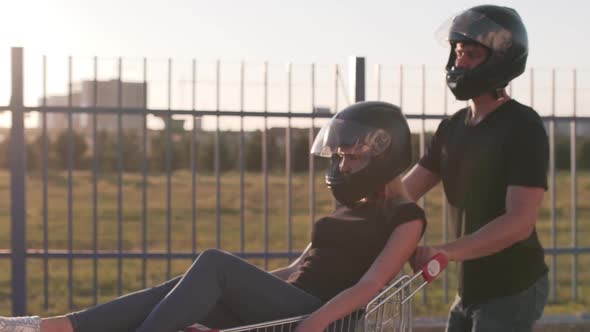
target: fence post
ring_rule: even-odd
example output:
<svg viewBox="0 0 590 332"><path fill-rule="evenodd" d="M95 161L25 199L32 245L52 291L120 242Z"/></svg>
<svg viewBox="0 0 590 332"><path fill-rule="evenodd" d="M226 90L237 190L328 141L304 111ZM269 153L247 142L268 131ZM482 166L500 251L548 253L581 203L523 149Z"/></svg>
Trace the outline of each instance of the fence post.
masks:
<svg viewBox="0 0 590 332"><path fill-rule="evenodd" d="M352 56L354 57L350 57L349 65L350 71L350 85L353 90L353 98L354 102L365 101L365 93L366 89L365 84L365 57L356 57Z"/></svg>
<svg viewBox="0 0 590 332"><path fill-rule="evenodd" d="M11 54L12 92L10 104L10 108L12 115L12 124L10 132L9 158L11 178L11 246L12 276L12 310L14 316L26 315L26 235L25 231L26 225L26 152L24 121L23 88L23 48L11 48Z"/></svg>

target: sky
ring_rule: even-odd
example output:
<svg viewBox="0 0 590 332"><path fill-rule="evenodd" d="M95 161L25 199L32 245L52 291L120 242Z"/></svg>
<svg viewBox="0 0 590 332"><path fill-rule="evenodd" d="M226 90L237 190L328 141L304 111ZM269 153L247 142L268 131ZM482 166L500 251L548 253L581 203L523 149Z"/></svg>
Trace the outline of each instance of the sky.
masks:
<svg viewBox="0 0 590 332"><path fill-rule="evenodd" d="M484 3L480 1L458 0L453 1L419 0L404 2L392 0L369 0L361 1L339 0L308 0L288 1L254 0L247 1L233 0L100 0L19 0L1 2L2 13L0 44L6 46L20 46L47 54L116 56L133 57L193 57L217 59L316 62L332 62L350 55L363 55L374 61L413 64L439 64L447 51L438 47L433 34L444 21L463 9ZM589 66L590 47L583 45L585 38L590 35L590 25L587 20L590 4L584 0L521 0L494 2L518 9L528 29L531 53L528 63L538 66Z"/></svg>
<svg viewBox="0 0 590 332"><path fill-rule="evenodd" d="M415 0L406 2L377 0L354 1L346 0L301 0L295 1L245 0L99 0L2 0L0 4L3 15L0 25L0 75L0 102L7 100L10 46L23 46L26 54L45 54L51 57L120 57L134 59L140 58L187 60L195 58L212 62L218 59L234 64L242 61L260 63L267 61L280 67L290 61L296 64L318 63L326 66L336 63L345 64L351 55L362 56L371 64L443 67L449 50L436 40L435 33L443 23L462 10L485 2L465 0L446 1L434 0ZM528 66L545 69L554 68L566 72L577 67L581 80L590 75L590 46L586 42L590 29L587 14L590 10L590 2L583 0L550 1L546 0L494 1L494 3L515 8L521 15L528 29L530 49Z"/></svg>

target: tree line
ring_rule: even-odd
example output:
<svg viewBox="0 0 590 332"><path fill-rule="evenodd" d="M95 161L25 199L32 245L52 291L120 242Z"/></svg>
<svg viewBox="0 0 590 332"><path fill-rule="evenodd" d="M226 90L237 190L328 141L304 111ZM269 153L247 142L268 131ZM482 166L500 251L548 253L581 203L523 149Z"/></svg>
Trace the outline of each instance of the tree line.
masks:
<svg viewBox="0 0 590 332"><path fill-rule="evenodd" d="M223 131L218 134L214 132L200 131L195 134L191 132L172 132L169 137L167 131L152 131L145 137L139 131L123 131L120 138L116 132L99 131L95 139L80 132L63 130L56 135L44 136L40 135L26 142L27 170L32 171L39 170L46 159L48 169L63 170L70 168L78 170L90 170L96 166L98 171L103 173L116 172L120 168L125 172L141 172L145 168L147 172L156 173L194 168L203 172L214 172L216 164L216 145L219 153L219 170L224 171L239 170L241 166L248 171L256 172L263 170L263 131L245 132L243 138L239 132ZM285 169L286 152L283 146L286 139L284 130L268 130L266 134L266 161L268 171L281 171ZM293 172L306 172L309 168L309 137L308 130L292 130L291 141L291 168ZM0 168L9 168L10 148L10 137L0 143ZM241 154L244 159L240 159L240 142L242 142Z"/></svg>
<svg viewBox="0 0 590 332"><path fill-rule="evenodd" d="M40 135L26 143L27 169L31 171L40 170L43 165L43 150L46 145L47 168L54 170L64 170L71 166L74 170L91 170L96 165L98 172L105 173L117 172L120 168L125 172L140 172L144 169L151 173L160 173L177 170L194 168L200 172L215 172L216 141L218 140L219 170L223 172L237 170L241 167L250 172L260 172L263 168L263 137L265 133L258 131L244 133L243 140L240 132L226 131L217 133L204 131L192 132L175 132L168 135L166 131L150 131L146 138L138 131L124 131L119 139L117 132L99 131L96 138L96 143L89 137L80 132L65 130L50 138ZM266 163L269 172L281 172L286 169L285 128L274 128L266 131ZM309 129L291 128L291 170L296 173L309 171ZM565 137L558 137L555 144L555 162L558 169L570 169L570 146L569 139ZM576 163L578 169L590 170L590 137L577 140ZM9 168L10 148L10 139L6 139L0 143L0 168ZM418 160L419 142L418 135L412 135L414 163ZM322 158L315 158L316 169L323 170L329 160ZM240 142L244 142L242 147L240 155ZM426 142L431 137L427 133Z"/></svg>

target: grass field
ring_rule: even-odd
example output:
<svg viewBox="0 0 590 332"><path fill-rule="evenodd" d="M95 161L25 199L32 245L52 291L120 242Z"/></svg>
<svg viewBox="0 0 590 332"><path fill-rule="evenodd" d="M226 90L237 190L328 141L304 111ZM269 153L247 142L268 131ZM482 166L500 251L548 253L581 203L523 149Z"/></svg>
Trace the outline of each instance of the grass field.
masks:
<svg viewBox="0 0 590 332"><path fill-rule="evenodd" d="M44 284L43 259L28 259L28 312L44 315L60 314L94 304L93 263L91 259L74 259L73 282L74 309L68 306L68 275L66 259L55 258L49 261L49 295L48 308L44 309ZM557 256L557 277L556 298L545 311L550 314L590 312L590 253L578 255L578 301L571 300L572 255ZM172 176L171 191L171 251L191 252L193 245L191 173L179 170ZM93 244L92 173L77 170L73 175L73 248L77 250L92 250ZM124 251L140 251L142 247L142 180L140 174L124 174L122 184L122 243ZM167 229L166 176L150 175L147 184L147 251L165 251L167 247ZM98 179L98 247L102 250L116 250L118 246L118 190L116 173ZM240 241L239 173L226 173L221 176L221 229L220 248L238 253L243 245ZM247 253L264 251L263 198L263 176L257 173L247 173L245 189L245 222L243 247ZM197 178L196 219L196 251L216 246L216 184L214 175L199 174ZM48 184L49 249L67 249L68 240L67 173L50 173ZM287 215L287 180L285 174L270 174L269 179L269 252L283 252L288 250ZM292 177L292 251L299 251L308 243L310 230L309 181L306 173ZM42 180L38 174L30 174L27 184L27 248L43 248ZM571 183L569 173L559 172L557 178L557 247L571 247ZM590 247L590 173L578 173L578 247ZM414 313L419 316L445 316L449 304L445 301L442 277L427 288L427 296L425 304L420 293L414 302ZM116 259L100 259L98 266L98 301L103 302L117 296L118 272ZM4 170L0 172L0 249L10 249L10 174ZM427 196L426 204L429 226L426 237L428 243L442 242L442 201L440 187ZM122 264L123 293L140 289L143 282L140 259L125 259ZM0 315L11 314L10 259L4 258L0 262ZM546 248L551 246L550 196L547 192L537 228L542 242ZM332 206L331 194L323 186L322 174L316 174L316 217L328 213ZM166 279L166 259L149 259L147 269L146 282L149 287ZM190 265L190 259L174 259L172 263L172 275L179 274ZM449 266L449 302L453 299L455 291L454 265ZM287 264L286 260L277 259L268 261L268 267L272 268ZM264 267L264 261L258 260L253 262ZM552 259L548 256L547 263L551 265Z"/></svg>

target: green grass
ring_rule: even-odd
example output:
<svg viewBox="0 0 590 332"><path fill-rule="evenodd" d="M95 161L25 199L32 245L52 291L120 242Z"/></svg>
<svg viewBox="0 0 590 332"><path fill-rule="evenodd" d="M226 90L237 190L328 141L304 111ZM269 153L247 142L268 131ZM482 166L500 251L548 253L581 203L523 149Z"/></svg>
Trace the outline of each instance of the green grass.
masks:
<svg viewBox="0 0 590 332"><path fill-rule="evenodd" d="M44 315L61 314L94 304L93 261L89 259L74 259L73 287L74 309L68 306L68 282L67 259L53 259L49 260L49 309L44 308L44 276L42 259L28 259L28 310L32 313ZM570 255L557 256L557 299L545 309L548 314L590 312L590 255L579 255L578 260L578 301L571 300L572 259ZM171 241L172 251L191 252L193 244L191 185L191 173L179 170L172 177ZM77 170L73 176L73 247L77 250L91 250L93 246L92 173ZM142 246L142 180L140 174L123 174L122 244L125 251L140 251ZM50 173L48 184L48 197L49 249L67 249L68 242L67 172ZM167 244L166 176L150 175L147 188L147 251L165 251ZM242 245L240 241L239 173L226 173L221 176L221 248L230 251L239 251ZM116 173L102 177L98 182L98 247L103 250L116 250L118 246L117 198L118 194ZM257 173L247 173L245 179L245 252L264 251L263 197L263 176ZM196 243L198 251L216 246L216 184L214 175L199 174L197 178L197 194ZM269 251L287 251L287 182L285 174L270 174L269 179ZM307 174L292 177L292 245L294 251L299 251L308 243L310 230L309 185ZM43 248L42 180L38 174L30 174L27 184L27 248ZM556 215L557 234L556 241L559 247L571 247L571 205L569 173L561 172L557 176ZM580 172L578 176L578 246L590 247L590 173ZM443 277L427 287L428 301L424 304L420 293L414 302L414 314L420 316L445 316L448 306L443 295ZM118 272L116 259L100 259L98 266L98 302L104 302L117 296ZM10 249L10 173L0 170L0 249ZM426 240L429 244L442 242L442 205L441 190L438 186L427 198L426 204L429 223ZM123 293L140 289L142 285L141 259L124 259L122 272ZM10 259L0 259L0 315L11 314ZM322 183L322 174L317 174L315 212L318 217L330 212L333 199ZM544 247L551 247L550 228L550 200L547 192L537 229ZM166 260L150 259L147 263L147 286L153 285L166 280ZM175 259L172 263L172 275L180 274L190 265L190 259ZM453 299L456 287L453 264L449 268L449 302ZM267 262L270 269L286 264L287 260L277 259ZM255 264L264 266L264 261L256 259ZM547 263L551 264L552 258L547 256Z"/></svg>

